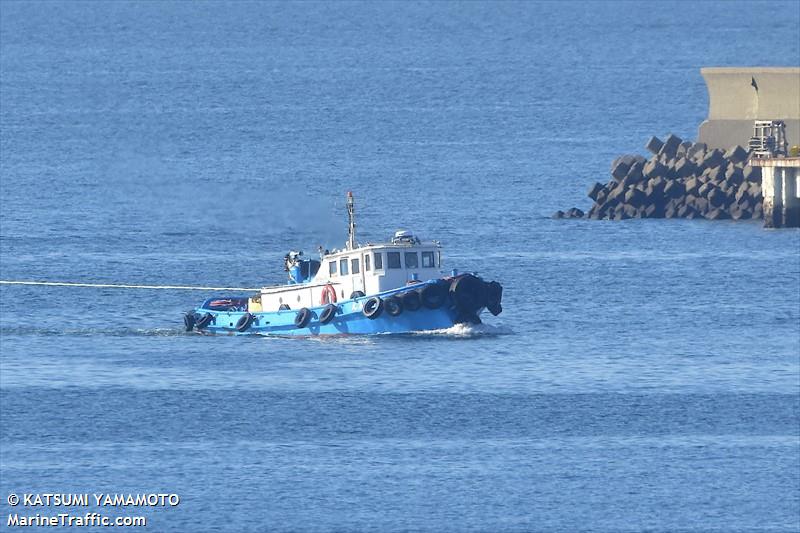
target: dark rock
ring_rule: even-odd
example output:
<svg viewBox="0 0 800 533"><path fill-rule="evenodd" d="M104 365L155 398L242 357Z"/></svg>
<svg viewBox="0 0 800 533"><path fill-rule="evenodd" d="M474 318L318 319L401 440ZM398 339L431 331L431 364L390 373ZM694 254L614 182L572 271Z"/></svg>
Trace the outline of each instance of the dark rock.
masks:
<svg viewBox="0 0 800 533"><path fill-rule="evenodd" d="M690 160L684 157L678 159L673 168L674 169L675 177L680 178L685 178L690 176L694 174L697 170L697 166Z"/></svg>
<svg viewBox="0 0 800 533"><path fill-rule="evenodd" d="M603 191L604 187L601 183L597 182L589 189L587 196L594 201L596 201L599 193Z"/></svg>
<svg viewBox="0 0 800 533"><path fill-rule="evenodd" d="M642 170L646 162L639 161L635 161L631 166L625 178L630 183L637 183L643 179L643 175Z"/></svg>
<svg viewBox="0 0 800 533"><path fill-rule="evenodd" d="M721 151L716 149L706 153L702 163L705 168L713 169L725 163L725 160Z"/></svg>
<svg viewBox="0 0 800 533"><path fill-rule="evenodd" d="M663 145L659 151L659 155L665 155L673 159L677 154L677 150L681 143L683 142L682 139L670 133L664 141Z"/></svg>
<svg viewBox="0 0 800 533"><path fill-rule="evenodd" d="M563 211L559 210L553 214L551 218L554 219L562 219L565 217L565 213Z"/></svg>
<svg viewBox="0 0 800 533"><path fill-rule="evenodd" d="M694 143L691 147L687 149L686 153L686 157L690 159L695 159L699 153L701 157L704 156L707 149L706 143Z"/></svg>
<svg viewBox="0 0 800 533"><path fill-rule="evenodd" d="M658 154L665 143L653 135L648 141L645 147L647 150L654 154Z"/></svg>
<svg viewBox="0 0 800 533"><path fill-rule="evenodd" d="M748 156L748 151L739 145L735 145L728 150L725 154L725 158L735 163L742 162L746 160Z"/></svg>
<svg viewBox="0 0 800 533"><path fill-rule="evenodd" d="M677 149L677 155L681 156L685 156L688 152L688 151L693 145L693 143L689 141L684 141L686 142L681 143Z"/></svg>
<svg viewBox="0 0 800 533"><path fill-rule="evenodd" d="M624 218L621 219L626 219L634 218L636 217L638 212L637 208L631 205L626 205L625 207L624 205L623 216Z"/></svg>
<svg viewBox="0 0 800 533"><path fill-rule="evenodd" d="M716 208L718 209L713 209L707 213L704 217L710 220L720 220L729 219L730 217L727 212L722 209Z"/></svg>
<svg viewBox="0 0 800 533"><path fill-rule="evenodd" d="M691 215L696 215L697 213L696 209L690 205L684 205L679 208L676 213L676 216L680 218L695 218Z"/></svg>
<svg viewBox="0 0 800 533"><path fill-rule="evenodd" d="M738 208L740 207L736 207L731 210L730 215L733 220L744 220L752 218L752 214L749 210Z"/></svg>
<svg viewBox="0 0 800 533"><path fill-rule="evenodd" d="M664 191L667 184L672 183L671 181L667 181L660 177L656 177L648 181L646 187L644 191L647 198L648 202L652 202L655 199L663 196Z"/></svg>
<svg viewBox="0 0 800 533"><path fill-rule="evenodd" d="M763 207L761 203L759 202L753 207L752 212L752 218L756 219L760 219L763 218Z"/></svg>
<svg viewBox="0 0 800 533"><path fill-rule="evenodd" d="M720 188L714 188L709 191L707 196L709 203L713 206L718 208L724 206L727 195L722 192Z"/></svg>
<svg viewBox="0 0 800 533"><path fill-rule="evenodd" d="M737 201L735 205L738 209L752 213L754 206L755 202L748 198Z"/></svg>
<svg viewBox="0 0 800 533"><path fill-rule="evenodd" d="M707 197L710 191L716 188L711 182L707 182L700 186L698 190L698 196L703 197Z"/></svg>
<svg viewBox="0 0 800 533"><path fill-rule="evenodd" d="M625 203L635 208L637 208L643 205L646 197L644 192L638 189L634 188L628 190L625 195Z"/></svg>
<svg viewBox="0 0 800 533"><path fill-rule="evenodd" d="M743 170L743 176L745 180L752 183L761 183L762 174L761 167L745 166Z"/></svg>
<svg viewBox="0 0 800 533"><path fill-rule="evenodd" d="M740 187L737 191L735 195L735 199L737 203L741 204L741 202L745 200L750 200L751 196L748 191L750 189L747 187Z"/></svg>
<svg viewBox="0 0 800 533"><path fill-rule="evenodd" d="M644 210L643 217L648 218L663 218L664 214L663 211L663 207L656 204L652 204L645 207Z"/></svg>
<svg viewBox="0 0 800 533"><path fill-rule="evenodd" d="M667 173L667 167L661 163L657 161L651 160L644 167L643 172L644 176L650 179L657 177L665 177Z"/></svg>
<svg viewBox="0 0 800 533"><path fill-rule="evenodd" d="M728 169L725 174L726 180L737 186L744 182L744 177L742 169L737 167L733 167Z"/></svg>
<svg viewBox="0 0 800 533"><path fill-rule="evenodd" d="M725 178L725 170L721 166L714 168L710 169L708 176L711 183L719 184L723 182Z"/></svg>
<svg viewBox="0 0 800 533"><path fill-rule="evenodd" d="M581 218L584 216L584 212L581 210L575 207L569 209L565 214L566 217L571 218Z"/></svg>
<svg viewBox="0 0 800 533"><path fill-rule="evenodd" d="M618 160L616 164L612 169L611 174L616 180L622 180L627 174L630 168L630 164L625 162L624 160Z"/></svg>
<svg viewBox="0 0 800 533"><path fill-rule="evenodd" d="M694 194L698 189L701 183L698 179L694 177L690 177L690 178L686 180L684 184L685 186L685 194ZM666 193L666 188L665 191Z"/></svg>
<svg viewBox="0 0 800 533"><path fill-rule="evenodd" d="M672 180L667 182L663 190L664 197L673 198L677 198L684 195L688 192L684 183L676 180Z"/></svg>

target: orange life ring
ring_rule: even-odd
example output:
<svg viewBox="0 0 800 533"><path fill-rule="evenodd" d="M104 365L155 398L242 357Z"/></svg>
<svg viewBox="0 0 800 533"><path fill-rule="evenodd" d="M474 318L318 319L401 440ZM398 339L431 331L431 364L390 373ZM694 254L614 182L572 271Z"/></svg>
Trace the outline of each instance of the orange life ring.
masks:
<svg viewBox="0 0 800 533"><path fill-rule="evenodd" d="M321 305L329 304L333 304L337 302L336 292L332 284L328 283L322 290L321 297L320 301Z"/></svg>

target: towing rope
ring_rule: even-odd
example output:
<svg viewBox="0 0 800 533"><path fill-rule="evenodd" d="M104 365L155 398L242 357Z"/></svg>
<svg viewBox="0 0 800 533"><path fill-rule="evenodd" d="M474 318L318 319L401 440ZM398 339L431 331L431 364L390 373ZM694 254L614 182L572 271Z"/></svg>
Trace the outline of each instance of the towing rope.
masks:
<svg viewBox="0 0 800 533"><path fill-rule="evenodd" d="M0 284L7 285L23 285L46 286L57 286L80 287L133 289L158 289L181 290L229 291L261 291L257 288L227 287L205 287L183 286L170 286L140 285L112 284L100 284L84 283L62 282L26 281L14 281L0 280Z"/></svg>

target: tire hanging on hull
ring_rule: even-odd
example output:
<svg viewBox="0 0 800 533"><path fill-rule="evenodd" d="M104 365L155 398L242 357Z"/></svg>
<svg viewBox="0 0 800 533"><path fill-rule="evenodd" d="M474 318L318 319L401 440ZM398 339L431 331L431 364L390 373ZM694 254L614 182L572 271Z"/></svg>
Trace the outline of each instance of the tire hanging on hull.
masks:
<svg viewBox="0 0 800 533"><path fill-rule="evenodd" d="M244 332L248 330L252 324L255 318L254 314L246 313L238 320L235 327L238 332Z"/></svg>
<svg viewBox="0 0 800 533"><path fill-rule="evenodd" d="M295 317L294 322L295 327L300 328L305 328L311 320L312 313L309 308L302 307L298 312Z"/></svg>
<svg viewBox="0 0 800 533"><path fill-rule="evenodd" d="M419 289L420 298L423 306L429 309L438 309L446 302L448 294L446 282L438 282Z"/></svg>
<svg viewBox="0 0 800 533"><path fill-rule="evenodd" d="M403 311L403 305L401 299L395 296L390 297L385 299L383 303L386 311L390 316L395 317L399 316Z"/></svg>
<svg viewBox="0 0 800 533"><path fill-rule="evenodd" d="M379 317L382 313L384 309L384 302L380 297L374 296L367 300L364 305L362 311L364 315L369 319L375 319Z"/></svg>
<svg viewBox="0 0 800 533"><path fill-rule="evenodd" d="M323 310L320 314L319 320L321 324L327 324L331 322L334 318L338 310L338 306L332 304L328 304Z"/></svg>
<svg viewBox="0 0 800 533"><path fill-rule="evenodd" d="M416 311L420 309L422 305L421 297L419 292L415 290L411 290L404 293L400 296L404 309L410 311Z"/></svg>
<svg viewBox="0 0 800 533"><path fill-rule="evenodd" d="M211 324L214 319L213 315L210 313L206 313L196 321L195 326L198 330L204 329Z"/></svg>

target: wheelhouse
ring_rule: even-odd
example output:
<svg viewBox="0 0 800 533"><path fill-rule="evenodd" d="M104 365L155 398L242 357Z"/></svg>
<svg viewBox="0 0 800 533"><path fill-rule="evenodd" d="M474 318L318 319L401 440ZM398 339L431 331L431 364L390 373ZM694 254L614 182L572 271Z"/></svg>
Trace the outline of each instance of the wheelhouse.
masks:
<svg viewBox="0 0 800 533"><path fill-rule="evenodd" d="M440 244L435 241L423 242L407 231L398 231L390 243L368 244L350 249L335 250L321 254L319 262L300 259L301 252L289 252L286 269L289 273L288 285L262 288L260 305L264 311L318 306L329 301L341 301L365 295L371 295L418 282L440 277L442 257Z"/></svg>

